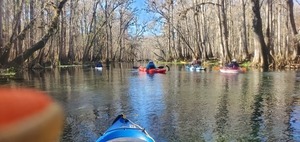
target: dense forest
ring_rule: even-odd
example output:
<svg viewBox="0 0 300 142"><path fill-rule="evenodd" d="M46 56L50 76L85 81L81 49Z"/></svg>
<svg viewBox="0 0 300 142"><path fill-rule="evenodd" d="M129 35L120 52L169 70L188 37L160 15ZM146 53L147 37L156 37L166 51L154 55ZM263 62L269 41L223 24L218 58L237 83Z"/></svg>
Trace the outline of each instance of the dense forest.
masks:
<svg viewBox="0 0 300 142"><path fill-rule="evenodd" d="M271 0L144 0L145 8L134 7L134 0L6 0L0 0L0 68L21 67L30 67L28 68L76 64L85 64L99 61L112 62L129 62L150 59L169 62L190 60L196 57L203 61L207 61L211 59L218 59L222 65L234 58L241 62L249 61L253 67L262 67L263 69L288 67L299 68L300 60L300 36L298 31L300 20L299 2L292 0L281 0L277 1ZM146 12L152 15L147 22L140 22L138 14L142 11Z"/></svg>

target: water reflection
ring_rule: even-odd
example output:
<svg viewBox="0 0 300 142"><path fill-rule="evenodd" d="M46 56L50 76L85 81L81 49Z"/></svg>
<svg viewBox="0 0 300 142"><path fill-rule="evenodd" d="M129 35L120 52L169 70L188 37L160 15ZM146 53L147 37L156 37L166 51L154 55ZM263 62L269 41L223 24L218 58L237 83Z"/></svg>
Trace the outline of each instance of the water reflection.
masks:
<svg viewBox="0 0 300 142"><path fill-rule="evenodd" d="M65 68L24 73L24 80L16 81L10 81L5 85L18 86L27 86L37 88L46 91L56 100L62 104L65 110L66 120L62 141L95 141L110 125L113 120L118 114L123 113L129 118L135 122L146 128L156 141L162 142L173 141L274 141L300 141L299 135L300 131L300 82L295 81L295 72L291 71L262 73L258 71L249 71L245 74L227 75L214 70L210 70L203 72L190 72L185 70L184 66L176 65L170 67L171 70L165 74L157 74L151 75L133 70L132 65L122 64L116 64L97 72L94 68L83 67Z"/></svg>
<svg viewBox="0 0 300 142"><path fill-rule="evenodd" d="M252 129L251 136L251 141L264 141L266 140L264 136L263 135L264 126L265 126L264 122L264 118L263 116L264 112L263 107L264 109L264 101L265 101L263 97L268 97L269 93L268 94L264 94L267 93L262 89L270 89L268 88L263 88L266 87L270 87L270 84L268 83L272 82L267 80L265 81L261 81L263 82L259 85L258 92L254 98L254 103L252 107L253 111L254 110L251 117L251 125ZM265 76L261 79L267 78L269 78Z"/></svg>
<svg viewBox="0 0 300 142"><path fill-rule="evenodd" d="M285 110L288 108L283 104L286 99L284 95L291 92L288 88L290 87L282 87L283 83L285 83L282 77L277 77L278 73L267 73L262 73L260 78L260 82L257 89L258 90L254 98L254 102L252 106L253 112L251 118L251 128L252 128L250 141L290 141L289 135L285 134L285 132L288 126L286 122L288 121L289 117ZM289 94L288 97L292 97Z"/></svg>
<svg viewBox="0 0 300 142"><path fill-rule="evenodd" d="M135 76L130 78L129 81L129 97L130 101L129 101L133 108L133 115L135 120L141 125L146 128L151 128L153 123L158 123L157 119L162 115L165 109L163 89L163 80L165 76L164 74L149 74L141 72L140 72L138 76L136 78Z"/></svg>
<svg viewBox="0 0 300 142"><path fill-rule="evenodd" d="M290 104L288 104L292 106L289 108L287 108L287 112L290 114L289 117L289 123L287 131L288 131L288 135L290 136L291 140L296 141L300 141L300 88L299 81L297 77L300 77L299 74L299 72L297 72L296 77L295 84L296 88L293 91L292 100Z"/></svg>
<svg viewBox="0 0 300 142"><path fill-rule="evenodd" d="M227 125L228 125L228 117L229 113L228 106L229 84L229 79L233 79L236 78L237 75L235 74L223 74L225 78L223 85L223 89L219 100L218 111L215 117L216 121L216 125L217 139L215 140L220 141L226 141L226 133L225 133Z"/></svg>

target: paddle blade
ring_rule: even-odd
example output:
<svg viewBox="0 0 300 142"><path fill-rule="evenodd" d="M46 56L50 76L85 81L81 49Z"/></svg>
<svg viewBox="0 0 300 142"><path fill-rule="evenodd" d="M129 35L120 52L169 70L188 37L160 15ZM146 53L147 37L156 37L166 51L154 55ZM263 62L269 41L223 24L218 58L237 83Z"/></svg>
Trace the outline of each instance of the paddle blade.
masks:
<svg viewBox="0 0 300 142"><path fill-rule="evenodd" d="M169 72L170 70L170 68L167 64L166 66L168 69Z"/></svg>
<svg viewBox="0 0 300 142"><path fill-rule="evenodd" d="M168 71L170 71L170 67L167 65L163 66L158 66L157 68L161 69L165 67L167 67Z"/></svg>
<svg viewBox="0 0 300 142"><path fill-rule="evenodd" d="M161 69L165 67L163 66L158 66L157 68Z"/></svg>
<svg viewBox="0 0 300 142"><path fill-rule="evenodd" d="M138 69L140 67L134 66L133 65L133 69Z"/></svg>
<svg viewBox="0 0 300 142"><path fill-rule="evenodd" d="M220 70L220 67L219 66L215 66L214 65L213 70Z"/></svg>
<svg viewBox="0 0 300 142"><path fill-rule="evenodd" d="M247 73L247 68L243 67L242 66L241 71L245 73L246 71Z"/></svg>

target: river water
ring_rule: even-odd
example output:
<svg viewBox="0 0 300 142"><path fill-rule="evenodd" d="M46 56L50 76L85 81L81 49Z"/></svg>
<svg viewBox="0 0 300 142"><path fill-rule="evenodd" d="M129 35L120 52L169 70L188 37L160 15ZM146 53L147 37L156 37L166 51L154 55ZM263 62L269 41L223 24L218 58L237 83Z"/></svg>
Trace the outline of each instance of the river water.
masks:
<svg viewBox="0 0 300 142"><path fill-rule="evenodd" d="M0 83L13 86L26 86L36 88L45 91L63 106L66 118L64 132L60 141L67 142L71 141L78 142L94 142L110 125L116 116L122 113L128 118L146 129L151 136L158 142L184 142L249 141L265 142L282 141L300 141L300 82L295 81L296 71L288 71L263 72L251 70L241 74L224 74L212 69L199 72L192 72L179 65L172 65L166 74L157 74L151 75L133 70L131 64L118 64L100 71L86 67L59 68L40 72L29 72L24 74L24 80L12 80Z"/></svg>

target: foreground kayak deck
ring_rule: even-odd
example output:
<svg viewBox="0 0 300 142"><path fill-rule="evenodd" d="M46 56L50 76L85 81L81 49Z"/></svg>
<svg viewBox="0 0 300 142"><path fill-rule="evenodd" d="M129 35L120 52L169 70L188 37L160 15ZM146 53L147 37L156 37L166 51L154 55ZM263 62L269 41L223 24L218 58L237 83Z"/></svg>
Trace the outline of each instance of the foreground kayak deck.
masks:
<svg viewBox="0 0 300 142"><path fill-rule="evenodd" d="M104 142L111 141L109 142L125 141L144 142L154 142L154 139L147 133L145 129L134 123L128 119L125 118L124 115L119 115L114 121L113 123L105 132L97 141L98 142Z"/></svg>

